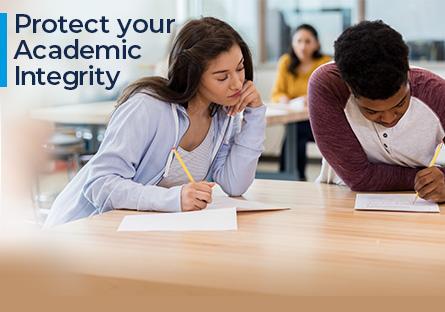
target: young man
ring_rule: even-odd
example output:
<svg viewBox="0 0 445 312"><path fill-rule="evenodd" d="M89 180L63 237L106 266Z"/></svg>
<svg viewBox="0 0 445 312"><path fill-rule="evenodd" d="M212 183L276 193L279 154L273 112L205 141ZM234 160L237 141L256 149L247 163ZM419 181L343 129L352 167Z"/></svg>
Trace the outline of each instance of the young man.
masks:
<svg viewBox="0 0 445 312"><path fill-rule="evenodd" d="M408 48L399 33L381 21L366 21L349 28L341 34L335 43L335 63L329 63L320 67L315 71L310 80L308 98L310 119L316 142L324 158L319 182L345 184L355 191L379 191L416 190L421 198L438 202L445 202L445 190L444 169L436 167L427 168L437 146L445 136L445 80L427 70L409 67L408 58Z"/></svg>

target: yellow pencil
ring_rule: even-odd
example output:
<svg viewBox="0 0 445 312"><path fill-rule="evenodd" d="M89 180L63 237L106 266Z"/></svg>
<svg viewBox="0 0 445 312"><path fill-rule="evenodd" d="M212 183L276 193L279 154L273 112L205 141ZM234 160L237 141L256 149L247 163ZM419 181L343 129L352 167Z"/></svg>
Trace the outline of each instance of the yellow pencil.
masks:
<svg viewBox="0 0 445 312"><path fill-rule="evenodd" d="M431 167L435 165L436 161L442 147L443 143L440 143L436 148L434 155L431 161L430 162L428 167ZM414 202L415 203L419 195L418 196L418 192L416 192L416 196Z"/></svg>
<svg viewBox="0 0 445 312"><path fill-rule="evenodd" d="M195 181L185 164L181 157L175 148L172 149L172 150L174 153L179 162L187 176L190 182L194 183Z"/></svg>

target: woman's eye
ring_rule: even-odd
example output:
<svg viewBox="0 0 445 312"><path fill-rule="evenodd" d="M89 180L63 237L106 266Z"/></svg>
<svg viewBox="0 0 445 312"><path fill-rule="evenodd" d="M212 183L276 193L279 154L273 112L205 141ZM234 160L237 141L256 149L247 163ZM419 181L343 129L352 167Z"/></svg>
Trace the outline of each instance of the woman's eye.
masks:
<svg viewBox="0 0 445 312"><path fill-rule="evenodd" d="M240 67L242 68L238 68L237 71L241 71L244 70L244 67Z"/></svg>
<svg viewBox="0 0 445 312"><path fill-rule="evenodd" d="M217 80L222 82L223 81L227 80L228 78L228 76L223 77L217 79Z"/></svg>

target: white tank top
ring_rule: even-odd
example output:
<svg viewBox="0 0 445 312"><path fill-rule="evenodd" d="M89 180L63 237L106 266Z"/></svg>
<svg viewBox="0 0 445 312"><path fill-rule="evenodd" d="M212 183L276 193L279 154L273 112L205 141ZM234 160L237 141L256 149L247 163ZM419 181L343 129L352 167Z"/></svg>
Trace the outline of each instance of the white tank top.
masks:
<svg viewBox="0 0 445 312"><path fill-rule="evenodd" d="M211 164L212 158L212 153L214 146L213 141L214 133L214 129L213 118L206 136L199 146L197 146L193 151L187 151L178 146L178 152L180 155L195 181L201 181L205 179ZM168 175L164 177L158 184L159 186L168 188L189 183L188 178L176 157L174 158L169 169Z"/></svg>

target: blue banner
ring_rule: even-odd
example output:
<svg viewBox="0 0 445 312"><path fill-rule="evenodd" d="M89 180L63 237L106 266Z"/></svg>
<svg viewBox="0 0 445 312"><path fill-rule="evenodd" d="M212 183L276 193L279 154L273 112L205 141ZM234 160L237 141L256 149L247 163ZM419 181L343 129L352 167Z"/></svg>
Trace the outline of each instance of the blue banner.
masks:
<svg viewBox="0 0 445 312"><path fill-rule="evenodd" d="M0 13L0 87L6 87L7 85L7 13Z"/></svg>

